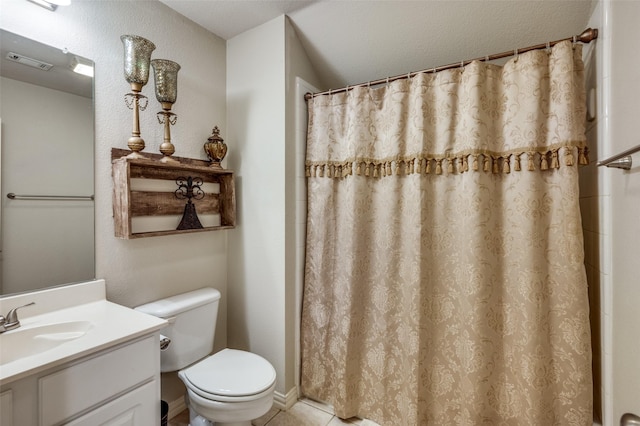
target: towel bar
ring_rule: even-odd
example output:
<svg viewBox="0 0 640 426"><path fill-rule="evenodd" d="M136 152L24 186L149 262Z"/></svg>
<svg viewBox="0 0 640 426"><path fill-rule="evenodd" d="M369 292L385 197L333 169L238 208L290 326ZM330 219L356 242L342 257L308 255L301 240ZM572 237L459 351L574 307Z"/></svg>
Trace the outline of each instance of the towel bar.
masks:
<svg viewBox="0 0 640 426"><path fill-rule="evenodd" d="M61 195L63 196L55 195L20 195L12 193L8 193L7 198L14 200L82 200L90 201L94 200L94 195L86 196L71 196Z"/></svg>
<svg viewBox="0 0 640 426"><path fill-rule="evenodd" d="M632 159L630 155L640 151L640 145L631 148L618 154L604 160L599 161L596 166L604 166L618 168L622 169L627 170L631 169L632 165Z"/></svg>

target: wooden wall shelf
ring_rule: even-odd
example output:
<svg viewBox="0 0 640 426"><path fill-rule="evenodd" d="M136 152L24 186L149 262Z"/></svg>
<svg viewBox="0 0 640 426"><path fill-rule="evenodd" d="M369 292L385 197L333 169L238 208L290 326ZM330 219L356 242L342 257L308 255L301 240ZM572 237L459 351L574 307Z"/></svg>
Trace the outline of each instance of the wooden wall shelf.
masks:
<svg viewBox="0 0 640 426"><path fill-rule="evenodd" d="M236 223L235 216L235 188L232 170L211 167L208 161L177 157L171 157L178 162L159 162L163 155L142 153L147 159L131 159L126 157L131 151L116 148L112 148L113 207L115 237L126 239L199 232L234 228ZM177 230L163 230L147 232L133 232L131 219L135 217L172 215L182 216L186 200L176 198L174 192L135 191L131 189L131 178L164 180L175 182L178 177L200 177L204 183L218 183L220 187L220 194L206 193L203 199L194 201L198 215L216 213L220 215L220 226L210 226L199 229Z"/></svg>

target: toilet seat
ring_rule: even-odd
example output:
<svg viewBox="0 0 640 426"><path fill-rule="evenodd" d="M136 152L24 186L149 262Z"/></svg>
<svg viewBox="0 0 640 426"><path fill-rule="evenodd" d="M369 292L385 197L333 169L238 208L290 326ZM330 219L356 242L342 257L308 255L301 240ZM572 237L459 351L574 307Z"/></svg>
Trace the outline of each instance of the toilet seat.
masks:
<svg viewBox="0 0 640 426"><path fill-rule="evenodd" d="M179 372L180 377L189 389L201 397L211 401L228 402L239 402L257 400L273 392L275 385L276 373L272 365L265 359L255 354L245 351L230 349L225 349L206 358Z"/></svg>

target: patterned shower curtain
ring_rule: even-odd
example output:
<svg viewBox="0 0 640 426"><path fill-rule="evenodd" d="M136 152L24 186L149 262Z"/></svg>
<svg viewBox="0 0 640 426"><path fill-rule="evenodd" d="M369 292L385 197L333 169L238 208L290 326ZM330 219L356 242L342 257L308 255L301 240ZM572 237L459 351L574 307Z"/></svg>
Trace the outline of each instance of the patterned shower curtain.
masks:
<svg viewBox="0 0 640 426"><path fill-rule="evenodd" d="M578 188L578 163L586 164L585 103L581 46L564 41L549 50L531 51L511 59L503 66L474 62L463 68L422 74L377 88L357 87L345 93L317 96L308 101L309 119L307 154L308 202L306 260L302 320L302 394L332 404L338 417L360 416L384 425L592 425L591 346Z"/></svg>

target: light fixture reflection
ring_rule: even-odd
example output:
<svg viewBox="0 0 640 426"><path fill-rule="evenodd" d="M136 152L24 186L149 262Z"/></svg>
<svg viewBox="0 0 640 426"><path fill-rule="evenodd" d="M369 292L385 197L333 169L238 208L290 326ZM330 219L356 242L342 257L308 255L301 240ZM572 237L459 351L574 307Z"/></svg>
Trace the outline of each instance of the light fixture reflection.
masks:
<svg viewBox="0 0 640 426"><path fill-rule="evenodd" d="M27 0L37 5L47 9L47 10L54 11L56 10L58 6L66 6L71 4L71 0Z"/></svg>
<svg viewBox="0 0 640 426"><path fill-rule="evenodd" d="M89 61L85 59L74 56L72 59L70 66L73 71L79 74L81 74L89 77L93 77L94 71L93 64Z"/></svg>

